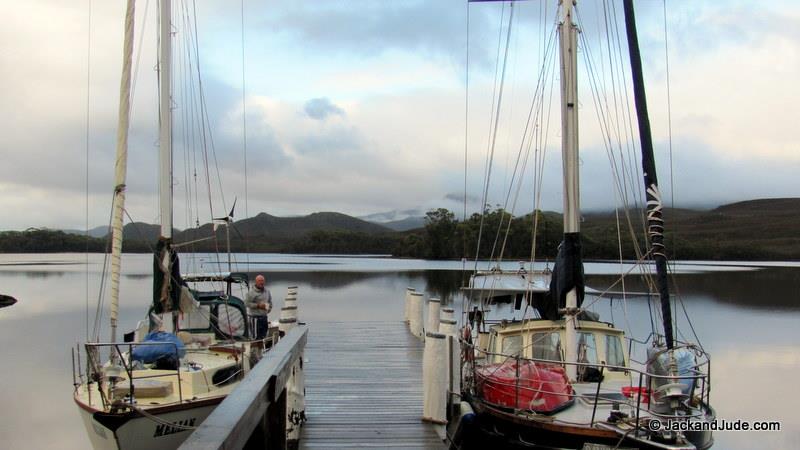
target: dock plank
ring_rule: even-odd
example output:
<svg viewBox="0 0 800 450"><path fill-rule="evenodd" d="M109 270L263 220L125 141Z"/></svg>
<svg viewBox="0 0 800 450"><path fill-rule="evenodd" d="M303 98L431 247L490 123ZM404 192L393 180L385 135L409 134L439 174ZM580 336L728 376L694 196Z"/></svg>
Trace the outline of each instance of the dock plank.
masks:
<svg viewBox="0 0 800 450"><path fill-rule="evenodd" d="M301 430L300 449L341 448L376 448L441 450L446 448L434 426L421 421L423 397L422 388L422 367L423 343L412 336L403 322L315 322L310 325L305 357L306 413L308 420Z"/></svg>

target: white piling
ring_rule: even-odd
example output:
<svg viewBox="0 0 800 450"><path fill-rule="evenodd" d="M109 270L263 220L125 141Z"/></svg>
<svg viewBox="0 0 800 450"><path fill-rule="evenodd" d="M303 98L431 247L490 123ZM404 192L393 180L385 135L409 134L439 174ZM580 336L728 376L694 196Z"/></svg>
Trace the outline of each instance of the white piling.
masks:
<svg viewBox="0 0 800 450"><path fill-rule="evenodd" d="M424 338L423 329L423 298L421 293L413 292L410 295L410 305L409 328L411 333L415 336L421 339Z"/></svg>
<svg viewBox="0 0 800 450"><path fill-rule="evenodd" d="M410 315L410 294L416 290L412 287L407 287L405 295L405 304L404 321L405 323L409 323Z"/></svg>
<svg viewBox="0 0 800 450"><path fill-rule="evenodd" d="M426 332L429 331L437 333L439 329L440 315L440 308L441 304L439 298L430 298L428 304L428 314Z"/></svg>
<svg viewBox="0 0 800 450"><path fill-rule="evenodd" d="M298 287L296 286L289 286L287 289L287 296L296 296L297 294Z"/></svg>
<svg viewBox="0 0 800 450"><path fill-rule="evenodd" d="M291 318L297 320L298 318L297 306L285 306L281 308L281 318Z"/></svg>
<svg viewBox="0 0 800 450"><path fill-rule="evenodd" d="M439 332L447 337L447 345L446 350L448 355L447 362L448 391L452 397L450 399L451 402L459 402L461 391L461 350L459 338L459 333L456 320L448 319L442 319L440 323L440 328Z"/></svg>
<svg viewBox="0 0 800 450"><path fill-rule="evenodd" d="M447 368L446 338L445 334L427 332L426 335L423 359L423 385L424 399L422 420L439 424L446 424L446 404Z"/></svg>
<svg viewBox="0 0 800 450"><path fill-rule="evenodd" d="M454 314L454 309L450 307L446 307L441 309L441 313L440 318L442 320L453 320L455 319Z"/></svg>
<svg viewBox="0 0 800 450"><path fill-rule="evenodd" d="M295 327L297 323L297 307L295 306L281 308L279 323L279 331L284 334L286 333Z"/></svg>

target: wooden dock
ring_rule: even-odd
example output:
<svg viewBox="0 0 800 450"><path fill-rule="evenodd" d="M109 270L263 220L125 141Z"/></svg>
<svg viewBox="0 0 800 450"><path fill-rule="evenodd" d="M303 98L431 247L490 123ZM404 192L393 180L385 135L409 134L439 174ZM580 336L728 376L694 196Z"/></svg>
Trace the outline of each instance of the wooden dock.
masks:
<svg viewBox="0 0 800 450"><path fill-rule="evenodd" d="M410 334L405 323L399 322L315 322L310 324L304 366L306 389L306 413L308 420L301 430L300 449L343 448L447 449L434 425L421 421L423 401L422 386L422 367L423 343Z"/></svg>

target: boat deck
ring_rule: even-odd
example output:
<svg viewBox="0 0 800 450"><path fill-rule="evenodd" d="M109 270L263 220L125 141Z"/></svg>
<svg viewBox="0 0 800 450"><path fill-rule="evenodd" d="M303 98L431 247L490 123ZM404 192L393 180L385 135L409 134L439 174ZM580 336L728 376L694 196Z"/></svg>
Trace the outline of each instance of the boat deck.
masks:
<svg viewBox="0 0 800 450"><path fill-rule="evenodd" d="M301 430L300 449L341 448L446 449L435 426L421 421L423 401L422 384L422 369L423 343L412 336L403 322L315 322L310 326L305 356L306 394L306 412L308 420Z"/></svg>

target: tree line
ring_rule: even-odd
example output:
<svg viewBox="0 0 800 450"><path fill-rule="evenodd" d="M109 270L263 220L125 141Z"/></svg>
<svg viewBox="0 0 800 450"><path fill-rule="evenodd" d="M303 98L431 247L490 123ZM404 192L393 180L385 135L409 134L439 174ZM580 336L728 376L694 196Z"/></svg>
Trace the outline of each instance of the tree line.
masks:
<svg viewBox="0 0 800 450"><path fill-rule="evenodd" d="M336 230L316 230L299 237L281 239L277 238L237 236L231 238L232 250L237 252L313 253L328 254L377 254L428 259L484 259L529 260L534 252L537 260L554 259L562 238L562 217L560 213L538 211L517 217L499 207L458 220L453 212L443 208L427 211L424 228L400 232L371 233ZM688 231L678 235L668 231L666 237L668 256L683 259L733 260L800 260L800 239L789 240L780 245L766 245L773 241L749 235L735 236L723 233L712 234ZM47 229L30 229L23 231L0 232L0 253L103 252L110 250L108 238L95 238ZM640 227L637 233L619 232L613 216L603 217L587 216L581 226L584 259L619 259L637 259L637 249L647 249ZM215 239L180 248L180 252L225 252L225 240ZM123 243L123 252L149 252L156 243L127 239Z"/></svg>

